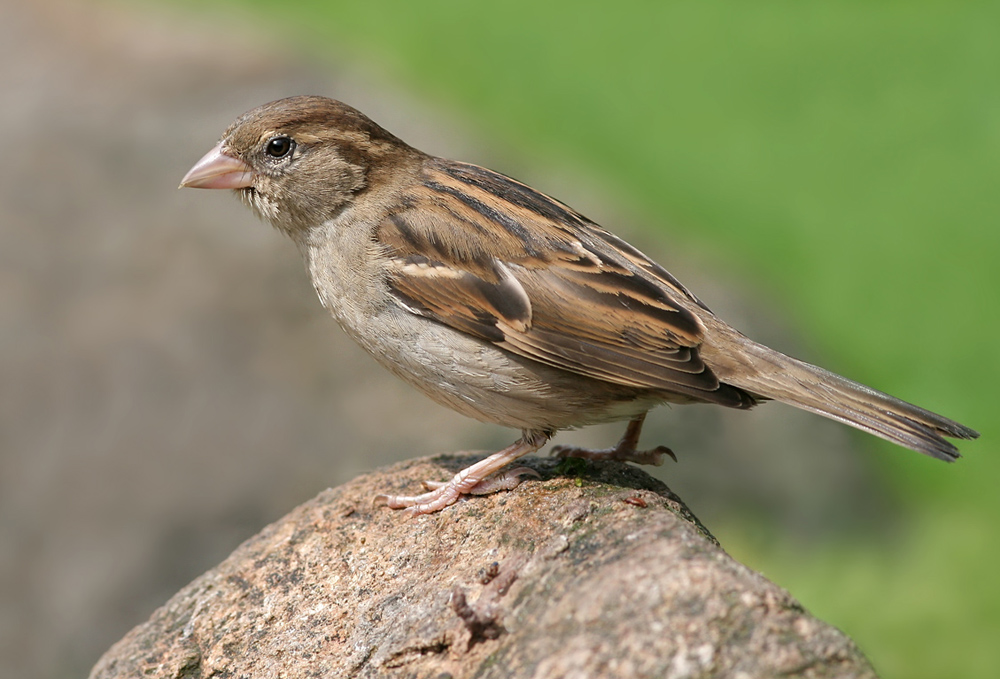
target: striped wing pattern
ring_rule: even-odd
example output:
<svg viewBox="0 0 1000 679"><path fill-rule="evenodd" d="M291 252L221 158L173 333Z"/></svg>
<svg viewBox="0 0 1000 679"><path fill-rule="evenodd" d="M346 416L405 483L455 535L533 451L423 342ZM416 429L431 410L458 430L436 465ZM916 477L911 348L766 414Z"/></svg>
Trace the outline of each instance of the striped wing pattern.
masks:
<svg viewBox="0 0 1000 679"><path fill-rule="evenodd" d="M432 158L425 165L422 181L427 190L413 193L380 226L375 237L390 255L390 287L399 301L414 312L493 343L517 355L595 379L638 388L681 394L695 399L735 407L751 407L755 399L745 391L721 383L698 355L705 328L689 307L704 306L671 275L634 248L557 201L503 175L476 166Z"/></svg>

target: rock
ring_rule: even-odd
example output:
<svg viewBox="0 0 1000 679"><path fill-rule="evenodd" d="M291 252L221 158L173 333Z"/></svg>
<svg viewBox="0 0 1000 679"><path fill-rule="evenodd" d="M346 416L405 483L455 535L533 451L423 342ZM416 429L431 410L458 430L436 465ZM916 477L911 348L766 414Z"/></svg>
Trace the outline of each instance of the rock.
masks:
<svg viewBox="0 0 1000 679"><path fill-rule="evenodd" d="M510 492L465 500L437 514L415 518L371 504L377 492L413 492L422 479L443 479L468 464L469 458L444 457L409 461L367 475L318 495L243 544L222 564L192 582L106 653L91 672L92 679L127 677L195 678L200 677L698 677L876 677L869 663L847 635L810 615L785 591L731 558L677 497L665 485L628 465L544 459L526 460L543 476Z"/></svg>

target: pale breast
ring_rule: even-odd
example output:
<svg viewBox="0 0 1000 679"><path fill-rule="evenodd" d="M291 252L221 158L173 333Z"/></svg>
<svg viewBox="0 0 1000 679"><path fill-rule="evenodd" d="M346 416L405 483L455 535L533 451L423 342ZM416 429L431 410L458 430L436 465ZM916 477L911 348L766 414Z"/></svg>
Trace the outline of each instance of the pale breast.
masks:
<svg viewBox="0 0 1000 679"><path fill-rule="evenodd" d="M663 401L663 396L582 377L515 356L489 343L405 310L389 292L379 262L378 246L356 225L329 223L303 248L311 278L320 300L348 334L383 366L438 402L475 419L521 429L556 430L634 417Z"/></svg>

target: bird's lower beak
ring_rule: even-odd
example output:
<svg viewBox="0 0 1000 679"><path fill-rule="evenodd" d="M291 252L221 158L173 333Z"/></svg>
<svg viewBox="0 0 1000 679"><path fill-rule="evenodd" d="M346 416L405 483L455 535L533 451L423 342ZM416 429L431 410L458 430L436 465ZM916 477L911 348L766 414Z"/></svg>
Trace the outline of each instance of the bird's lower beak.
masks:
<svg viewBox="0 0 1000 679"><path fill-rule="evenodd" d="M222 142L220 142L196 163L183 178L179 188L236 189L248 187L252 185L253 176L251 168L244 162L222 151Z"/></svg>

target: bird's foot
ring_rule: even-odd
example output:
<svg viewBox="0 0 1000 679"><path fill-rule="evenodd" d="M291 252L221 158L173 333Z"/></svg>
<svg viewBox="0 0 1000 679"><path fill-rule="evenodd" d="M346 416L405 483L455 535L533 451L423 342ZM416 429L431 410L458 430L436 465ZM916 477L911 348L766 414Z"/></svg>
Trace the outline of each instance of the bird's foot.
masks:
<svg viewBox="0 0 1000 679"><path fill-rule="evenodd" d="M524 436L514 444L462 470L447 482L425 481L428 492L413 496L378 495L374 499L375 504L388 506L393 509L404 509L411 515L417 515L434 513L454 503L463 495L486 495L502 490L511 490L521 483L522 477L529 476L540 478L537 472L527 467L518 467L501 472L505 466L522 456L536 451L548 440L549 435L542 432L525 432Z"/></svg>
<svg viewBox="0 0 1000 679"><path fill-rule="evenodd" d="M591 460L614 460L634 463L638 464L659 466L663 464L663 455L668 456L676 462L676 456L668 447L660 446L652 449L639 451L632 447L619 445L612 448L594 450L572 446L565 446L561 445L553 448L551 454L556 457L563 459L573 457Z"/></svg>
<svg viewBox="0 0 1000 679"><path fill-rule="evenodd" d="M406 509L408 514L417 515L434 513L456 502L464 495L488 495L496 492L515 489L523 481L522 477L541 478L536 471L527 467L518 467L497 473L477 481L473 478L461 478L461 472L449 481L424 481L423 484L429 492L413 496L377 495L374 500L375 504L384 505L393 509Z"/></svg>
<svg viewBox="0 0 1000 679"><path fill-rule="evenodd" d="M667 447L661 446L648 450L638 451L637 447L641 430L646 414L642 413L630 421L623 436L616 446L612 448L596 450L588 449L572 446L557 446L552 449L551 454L562 459L573 457L594 460L614 460L646 465L660 466L663 462L663 455L668 456L676 462L676 455Z"/></svg>
<svg viewBox="0 0 1000 679"><path fill-rule="evenodd" d="M488 495L496 492L515 489L522 481L522 477L532 477L537 479L541 478L540 474L532 468L522 466L494 474L480 481L474 486L461 494L476 495ZM451 482L425 480L422 484L431 492L447 486Z"/></svg>

